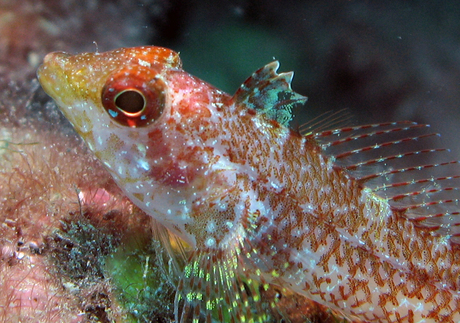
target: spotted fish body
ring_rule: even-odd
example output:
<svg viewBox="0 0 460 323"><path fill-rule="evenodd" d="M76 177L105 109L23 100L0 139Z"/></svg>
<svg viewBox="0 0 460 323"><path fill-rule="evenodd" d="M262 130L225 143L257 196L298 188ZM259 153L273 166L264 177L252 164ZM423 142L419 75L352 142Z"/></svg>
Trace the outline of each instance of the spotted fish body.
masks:
<svg viewBox="0 0 460 323"><path fill-rule="evenodd" d="M250 321L253 314L248 306L249 294L258 302L255 281L274 284L298 293L341 312L346 316L371 322L460 322L460 255L458 251L459 215L457 163L451 162L445 150L436 148L413 149L414 144L433 142L427 126L409 122L400 122L333 129L324 121L296 132L286 127L292 108L307 99L291 90L292 73L277 73L278 63L274 62L256 71L232 97L184 71L177 53L161 47L121 48L107 53L89 53L73 56L62 53L49 53L38 72L40 82L94 153L105 165L117 183L134 203L188 243L193 250L179 281L175 305L177 321L235 322ZM422 162L424 155L434 155L435 163ZM242 285L252 288L250 293Z"/></svg>

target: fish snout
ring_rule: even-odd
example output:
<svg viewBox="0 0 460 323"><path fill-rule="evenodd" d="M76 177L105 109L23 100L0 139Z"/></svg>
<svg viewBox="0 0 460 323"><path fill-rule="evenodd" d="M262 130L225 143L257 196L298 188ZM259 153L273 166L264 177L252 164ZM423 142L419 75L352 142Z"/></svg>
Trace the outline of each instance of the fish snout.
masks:
<svg viewBox="0 0 460 323"><path fill-rule="evenodd" d="M44 57L43 64L38 68L37 75L40 80L44 78L52 78L57 74L59 70L64 70L66 64L70 55L70 54L63 52L53 52L48 54Z"/></svg>
<svg viewBox="0 0 460 323"><path fill-rule="evenodd" d="M45 55L43 62L39 67L37 71L37 77L41 85L45 92L59 104L63 101L63 97L66 92L65 90L67 87L67 83L65 75L65 68L68 64L68 57L72 55L62 52L53 52Z"/></svg>
<svg viewBox="0 0 460 323"><path fill-rule="evenodd" d="M62 68L65 63L66 59L71 56L71 55L65 52L61 52L57 51L56 52L52 52L47 54L44 58L44 64L42 65L48 66L60 65Z"/></svg>

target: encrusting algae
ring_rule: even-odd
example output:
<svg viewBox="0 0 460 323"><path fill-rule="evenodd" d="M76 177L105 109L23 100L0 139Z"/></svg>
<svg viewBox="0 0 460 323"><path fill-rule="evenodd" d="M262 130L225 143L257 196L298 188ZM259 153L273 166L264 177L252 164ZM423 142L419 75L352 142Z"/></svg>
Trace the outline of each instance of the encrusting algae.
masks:
<svg viewBox="0 0 460 323"><path fill-rule="evenodd" d="M433 135L427 126L410 122L397 122L331 129L335 121L313 122L296 132L288 128L291 109L306 102L306 98L291 90L292 73L277 73L278 62L272 62L257 71L231 96L184 71L177 53L161 47L135 47L100 53L87 53L73 56L63 53L49 53L38 72L39 81L90 148L106 167L131 201L184 241L192 250L186 259L177 286L175 310L176 321L235 322L263 321L263 316L253 315L250 304L260 305L259 284L272 284L307 297L342 313L348 318L371 322L460 322L460 255L457 244L460 226L458 163L450 160L446 150L435 147L413 150L414 142L431 144ZM434 163L423 162L423 156L434 156Z"/></svg>

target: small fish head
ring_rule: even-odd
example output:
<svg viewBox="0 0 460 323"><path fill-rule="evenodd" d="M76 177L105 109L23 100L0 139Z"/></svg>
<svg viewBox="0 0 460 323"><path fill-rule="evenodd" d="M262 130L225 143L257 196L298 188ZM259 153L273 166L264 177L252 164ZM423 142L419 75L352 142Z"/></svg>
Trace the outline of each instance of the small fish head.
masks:
<svg viewBox="0 0 460 323"><path fill-rule="evenodd" d="M72 56L65 53L49 53L38 71L38 78L44 89L56 102L61 110L97 157L103 162L118 184L135 204L193 245L194 237L186 232L185 228L192 220L190 213L194 206L208 199L210 183L224 186L231 182L227 170L219 165L219 155L216 151L214 138L219 134L217 129L220 106L230 99L226 94L182 70L178 54L170 50L157 47L137 47L102 53L88 53ZM219 188L212 191L219 192Z"/></svg>
<svg viewBox="0 0 460 323"><path fill-rule="evenodd" d="M139 94L143 95L140 88L142 82L161 79L165 71L171 69L180 69L182 63L177 53L168 49L157 47L140 47L136 48L122 48L111 52L101 53L86 53L78 55L72 55L62 52L54 52L46 55L44 62L40 67L37 74L40 82L45 91L56 101L59 107L64 114L83 137L93 123L108 125L110 120L103 118L104 105L100 105L103 87L107 87L108 79L118 80L122 74L126 75L124 84L121 80L115 83L109 91L115 92L116 88L137 88ZM124 97L133 98L133 92L125 93L120 91L117 98L121 102ZM93 115L99 114L100 118L93 120L88 120L89 110L98 109ZM123 115L124 110L120 110L115 106L111 113ZM135 80L130 81L130 76L135 76ZM151 84L144 84L145 88ZM131 110L135 109L135 106L131 106ZM161 88L160 84L157 88Z"/></svg>

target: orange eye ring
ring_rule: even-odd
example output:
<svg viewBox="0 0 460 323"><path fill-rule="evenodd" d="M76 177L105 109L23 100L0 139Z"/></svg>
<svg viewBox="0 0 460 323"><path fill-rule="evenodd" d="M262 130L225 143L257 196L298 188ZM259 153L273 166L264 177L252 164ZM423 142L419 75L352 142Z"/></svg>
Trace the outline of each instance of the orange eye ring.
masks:
<svg viewBox="0 0 460 323"><path fill-rule="evenodd" d="M122 125L132 127L143 127L157 120L161 115L163 111L165 103L165 97L164 92L166 88L165 84L158 78L155 70L141 67L135 67L133 68L125 68L115 72L110 75L102 90L101 95L102 104L105 109L113 120Z"/></svg>

